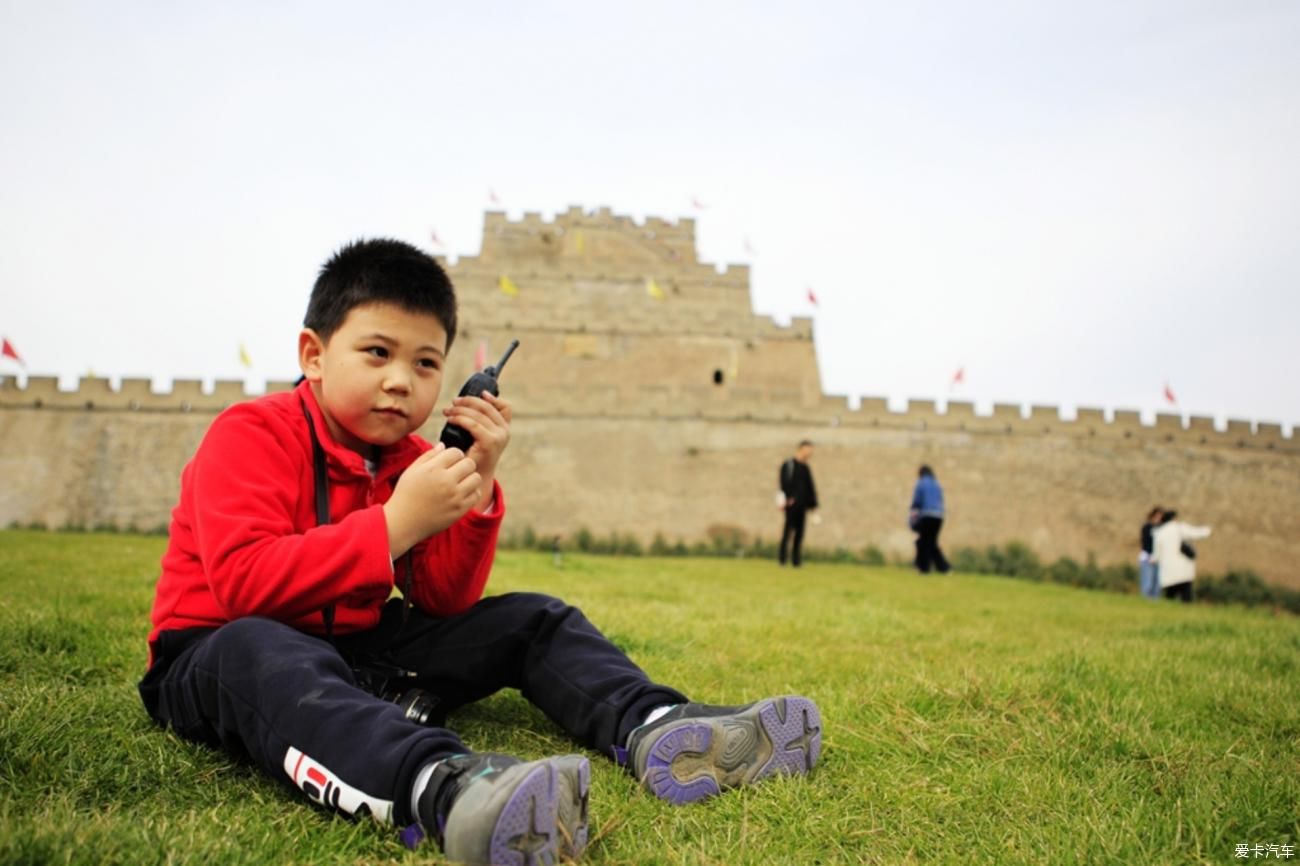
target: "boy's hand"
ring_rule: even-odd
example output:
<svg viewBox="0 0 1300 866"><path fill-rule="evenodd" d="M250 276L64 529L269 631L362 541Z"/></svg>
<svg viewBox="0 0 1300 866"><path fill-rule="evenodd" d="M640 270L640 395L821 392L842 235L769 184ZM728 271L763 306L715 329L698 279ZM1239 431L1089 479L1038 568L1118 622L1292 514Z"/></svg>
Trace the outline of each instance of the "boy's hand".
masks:
<svg viewBox="0 0 1300 866"><path fill-rule="evenodd" d="M411 463L402 474L391 497L383 507L387 523L390 553L394 560L421 541L453 524L477 503L483 482L474 462L458 449L448 449L439 442L434 447Z"/></svg>
<svg viewBox="0 0 1300 866"><path fill-rule="evenodd" d="M487 391L476 397L456 397L449 408L444 410L447 421L460 426L474 437L474 445L469 449L468 457L475 462L481 482L480 496L475 505L481 512L491 504L496 466L510 439L510 424L512 413L510 402Z"/></svg>

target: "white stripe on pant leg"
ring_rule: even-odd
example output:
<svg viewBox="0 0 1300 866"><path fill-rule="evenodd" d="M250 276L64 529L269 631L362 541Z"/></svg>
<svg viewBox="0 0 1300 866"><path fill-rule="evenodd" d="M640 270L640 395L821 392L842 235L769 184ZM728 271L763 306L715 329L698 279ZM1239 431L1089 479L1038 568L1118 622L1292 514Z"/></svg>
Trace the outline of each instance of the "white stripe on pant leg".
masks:
<svg viewBox="0 0 1300 866"><path fill-rule="evenodd" d="M284 769L294 785L299 788L311 799L321 804L357 817L369 816L382 823L391 824L393 820L393 802L381 799L344 783L332 771L295 748L290 747L285 754Z"/></svg>

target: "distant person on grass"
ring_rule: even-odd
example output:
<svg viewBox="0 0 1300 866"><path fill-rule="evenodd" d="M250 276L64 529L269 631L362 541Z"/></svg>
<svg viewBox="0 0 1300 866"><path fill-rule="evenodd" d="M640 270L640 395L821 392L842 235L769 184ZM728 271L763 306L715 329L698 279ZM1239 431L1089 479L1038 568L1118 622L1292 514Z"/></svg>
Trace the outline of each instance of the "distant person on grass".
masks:
<svg viewBox="0 0 1300 866"><path fill-rule="evenodd" d="M1212 532L1209 527L1191 525L1177 519L1177 511L1169 510L1163 513L1161 525L1153 532L1153 550L1151 559L1158 569L1158 580L1166 598L1178 599L1185 603L1193 602L1193 585L1195 577L1195 551L1190 542L1208 537Z"/></svg>
<svg viewBox="0 0 1300 866"><path fill-rule="evenodd" d="M1152 508L1141 528L1140 537L1140 550L1138 558L1140 591L1146 598L1157 599L1161 596L1158 574L1158 566L1151 558L1153 550L1153 532L1161 523L1163 512L1160 506Z"/></svg>
<svg viewBox="0 0 1300 866"><path fill-rule="evenodd" d="M795 455L783 462L779 471L779 484L783 500L784 521L778 559L780 565L785 565L788 556L792 567L800 567L802 559L802 546L808 512L818 509L817 495L809 464L813 451L813 443L807 439L799 443Z"/></svg>
<svg viewBox="0 0 1300 866"><path fill-rule="evenodd" d="M442 414L474 436L467 453L413 435L433 411L458 318L454 288L436 261L403 242L379 240L348 244L325 264L316 282L297 344L303 379L295 389L236 405L216 417L183 474L152 614L148 670L138 690L151 717L183 737L249 757L267 773L337 811L394 825L412 848L427 836L452 860L475 863L548 863L580 854L587 840L588 759L578 754L532 760L472 751L442 722L445 712L508 687L516 688L576 741L627 766L654 795L680 805L779 773L810 771L821 750L821 722L813 701L792 695L729 708L690 703L680 691L653 682L575 608L549 596L518 593L482 599L506 502L494 473L510 437L511 403L491 395L454 399ZM383 691L395 682L418 700L390 701L362 688Z"/></svg>
<svg viewBox="0 0 1300 866"><path fill-rule="evenodd" d="M945 517L943 490L929 465L922 465L919 470L909 513L909 524L917 535L915 565L919 573L930 573L932 566L940 573L948 573L950 566L939 545L939 536Z"/></svg>

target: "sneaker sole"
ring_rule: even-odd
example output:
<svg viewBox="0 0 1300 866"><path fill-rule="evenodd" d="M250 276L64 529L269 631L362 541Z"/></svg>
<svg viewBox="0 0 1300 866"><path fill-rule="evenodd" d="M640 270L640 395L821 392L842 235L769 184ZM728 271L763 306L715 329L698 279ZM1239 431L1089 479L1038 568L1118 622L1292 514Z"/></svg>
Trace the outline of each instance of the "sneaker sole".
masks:
<svg viewBox="0 0 1300 866"><path fill-rule="evenodd" d="M799 775L811 771L821 752L821 719L816 705L807 698L791 696L761 701L735 715L706 718L686 718L664 726L648 744L643 781L655 795L678 806L719 794L724 789L755 783L774 774Z"/></svg>
<svg viewBox="0 0 1300 866"><path fill-rule="evenodd" d="M510 766L492 785L470 786L454 805L448 817L443 851L450 861L491 866L554 866L562 858L577 859L587 844L587 806L590 783L590 764L583 756L571 755Z"/></svg>

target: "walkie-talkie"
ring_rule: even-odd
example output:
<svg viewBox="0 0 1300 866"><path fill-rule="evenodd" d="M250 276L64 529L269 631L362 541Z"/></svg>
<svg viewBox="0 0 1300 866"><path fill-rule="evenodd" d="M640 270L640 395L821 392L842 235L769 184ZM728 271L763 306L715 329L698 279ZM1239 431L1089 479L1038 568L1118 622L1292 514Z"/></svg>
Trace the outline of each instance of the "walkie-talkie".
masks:
<svg viewBox="0 0 1300 866"><path fill-rule="evenodd" d="M498 378L502 369L520 342L516 338L509 345L498 363L473 373L460 390L458 396L479 396L485 391L495 395L499 394ZM448 448L458 448L467 453L474 442L472 435L462 427L449 422L445 426L440 436L440 441Z"/></svg>

